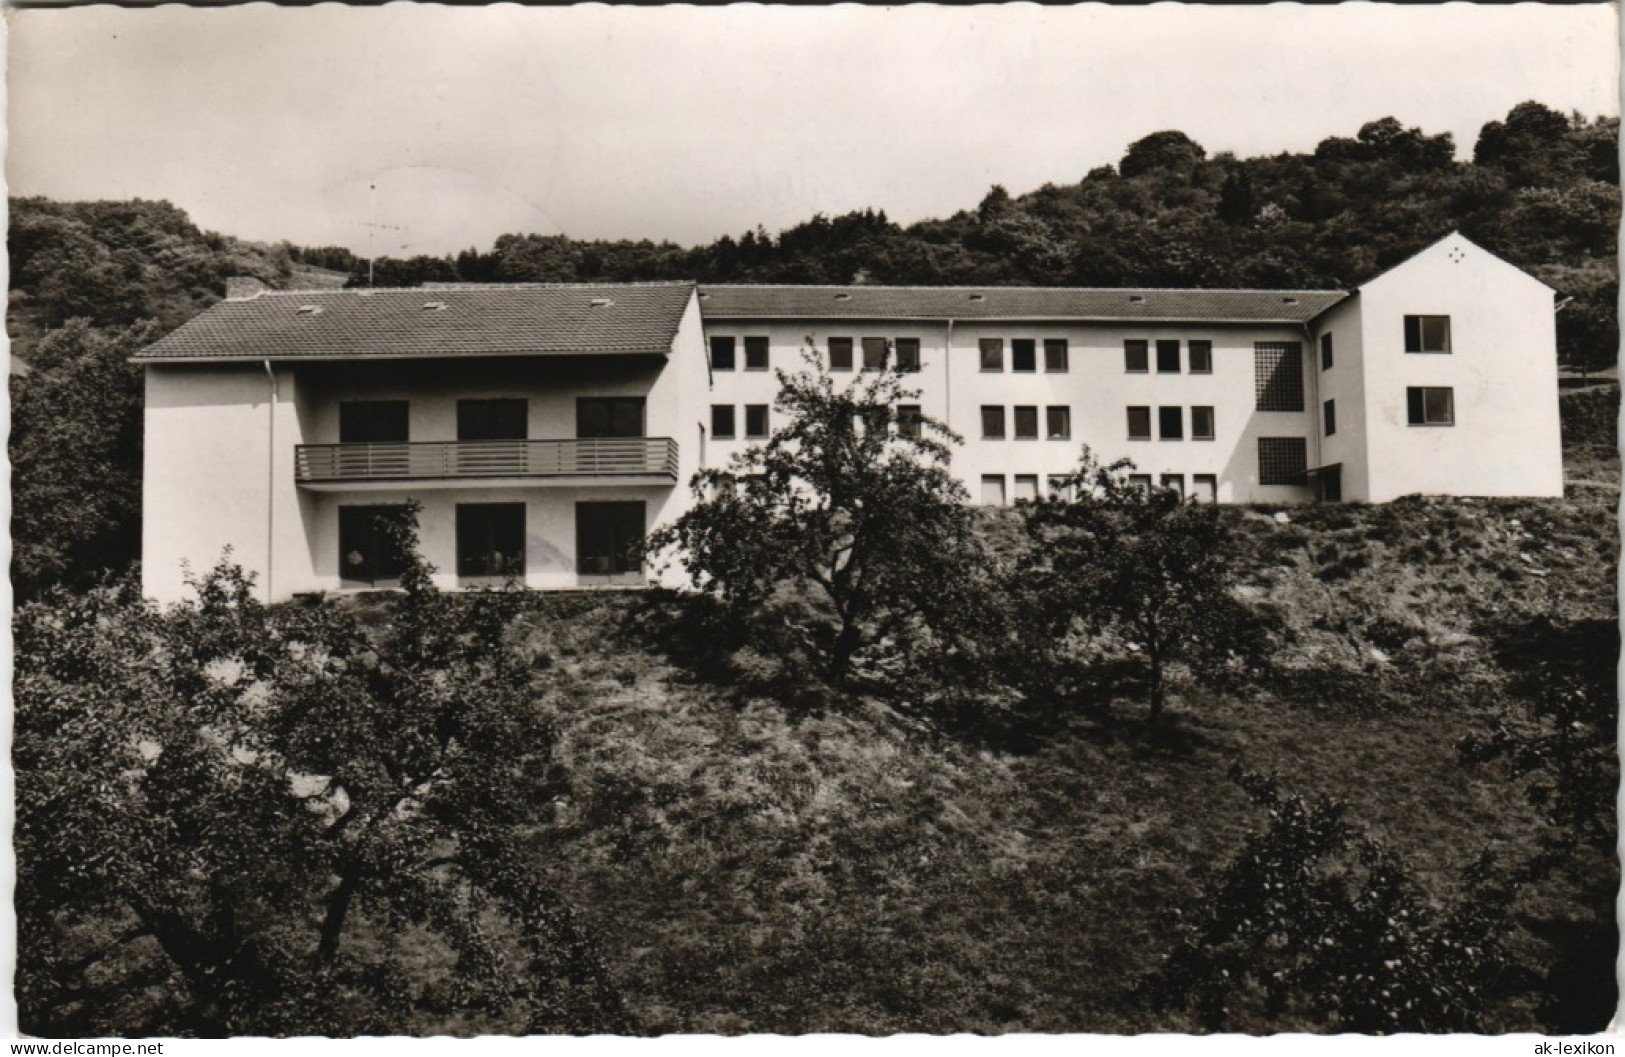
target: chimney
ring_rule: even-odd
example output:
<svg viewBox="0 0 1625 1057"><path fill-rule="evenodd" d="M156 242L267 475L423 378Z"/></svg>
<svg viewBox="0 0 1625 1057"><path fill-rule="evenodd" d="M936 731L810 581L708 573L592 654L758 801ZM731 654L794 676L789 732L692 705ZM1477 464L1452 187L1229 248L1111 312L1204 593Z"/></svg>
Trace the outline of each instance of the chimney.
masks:
<svg viewBox="0 0 1625 1057"><path fill-rule="evenodd" d="M260 280L253 277L229 277L227 281L226 300L246 300L254 298L270 289Z"/></svg>

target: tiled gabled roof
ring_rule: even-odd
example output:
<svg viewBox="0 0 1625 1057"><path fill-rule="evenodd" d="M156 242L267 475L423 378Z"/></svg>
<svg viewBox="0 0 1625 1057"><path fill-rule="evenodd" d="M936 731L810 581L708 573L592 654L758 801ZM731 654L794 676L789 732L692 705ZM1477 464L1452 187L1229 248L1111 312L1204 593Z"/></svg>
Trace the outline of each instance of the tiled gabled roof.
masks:
<svg viewBox="0 0 1625 1057"><path fill-rule="evenodd" d="M692 282L632 284L475 284L403 289L267 292L246 299L221 301L138 354L140 361L352 359L499 355L668 354L695 287Z"/></svg>
<svg viewBox="0 0 1625 1057"><path fill-rule="evenodd" d="M1198 290L1101 288L818 286L701 285L700 310L707 319L946 319L1051 320L1169 322L1304 323L1348 296L1343 291L1237 290L1209 289Z"/></svg>

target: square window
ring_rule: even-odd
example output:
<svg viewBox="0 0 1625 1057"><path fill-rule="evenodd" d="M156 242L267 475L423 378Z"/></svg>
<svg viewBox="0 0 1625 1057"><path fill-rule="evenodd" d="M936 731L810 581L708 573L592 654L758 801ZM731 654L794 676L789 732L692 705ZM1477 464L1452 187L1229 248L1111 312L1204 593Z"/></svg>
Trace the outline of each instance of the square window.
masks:
<svg viewBox="0 0 1625 1057"><path fill-rule="evenodd" d="M899 436L911 438L919 438L922 434L920 405L898 405L896 418Z"/></svg>
<svg viewBox="0 0 1625 1057"><path fill-rule="evenodd" d="M1163 474L1160 478L1160 487L1165 490L1176 492L1182 499L1185 495L1184 476L1180 474Z"/></svg>
<svg viewBox="0 0 1625 1057"><path fill-rule="evenodd" d="M714 337L710 338L711 360L711 366L714 371L735 371L735 356L736 342L734 337L728 337Z"/></svg>
<svg viewBox="0 0 1625 1057"><path fill-rule="evenodd" d="M406 443L409 439L409 401L361 401L340 403L339 443Z"/></svg>
<svg viewBox="0 0 1625 1057"><path fill-rule="evenodd" d="M1129 339L1124 341L1125 369L1126 373L1147 373L1149 369L1149 342L1141 339Z"/></svg>
<svg viewBox="0 0 1625 1057"><path fill-rule="evenodd" d="M1259 437L1258 441L1259 485L1298 485L1304 483L1304 477L1307 470L1307 443L1305 438L1285 438Z"/></svg>
<svg viewBox="0 0 1625 1057"><path fill-rule="evenodd" d="M1208 340L1192 340L1188 342L1189 368L1191 374L1212 374L1212 342Z"/></svg>
<svg viewBox="0 0 1625 1057"><path fill-rule="evenodd" d="M1413 425L1442 426L1454 425L1453 400L1453 389L1448 387L1409 387L1407 391L1407 402L1408 424Z"/></svg>
<svg viewBox="0 0 1625 1057"><path fill-rule="evenodd" d="M1319 340L1321 367L1323 371L1332 368L1334 363L1333 342L1333 336L1330 331L1321 335Z"/></svg>
<svg viewBox="0 0 1625 1057"><path fill-rule="evenodd" d="M1183 422L1183 408L1176 406L1171 407L1166 406L1158 408L1159 430L1159 435L1162 440L1182 440L1184 435Z"/></svg>
<svg viewBox="0 0 1625 1057"><path fill-rule="evenodd" d="M1037 475L1018 475L1014 476L1014 489L1013 496L1016 502L1027 501L1036 501L1039 497Z"/></svg>
<svg viewBox="0 0 1625 1057"><path fill-rule="evenodd" d="M1014 435L1016 439L1038 439L1038 406L1015 406L1014 411Z"/></svg>
<svg viewBox="0 0 1625 1057"><path fill-rule="evenodd" d="M1036 341L1032 339L1014 339L1011 344L1012 371L1017 372L1028 373L1036 371Z"/></svg>
<svg viewBox="0 0 1625 1057"><path fill-rule="evenodd" d="M863 371L879 371L885 368L888 348L888 344L885 338L875 337L864 337L862 341L863 363Z"/></svg>
<svg viewBox="0 0 1625 1057"><path fill-rule="evenodd" d="M1050 475L1047 481L1048 492L1051 497L1065 500L1071 498L1072 488L1070 476L1062 475Z"/></svg>
<svg viewBox="0 0 1625 1057"><path fill-rule="evenodd" d="M1323 423L1324 435L1329 437L1336 433L1336 413L1335 400L1328 400L1323 403Z"/></svg>
<svg viewBox="0 0 1625 1057"><path fill-rule="evenodd" d="M1180 342L1176 340L1160 340L1156 341L1157 369L1158 373L1179 373L1181 368L1180 359Z"/></svg>
<svg viewBox="0 0 1625 1057"><path fill-rule="evenodd" d="M1152 476L1149 474L1129 474L1128 479L1130 486L1142 489L1146 491L1150 491L1152 487Z"/></svg>
<svg viewBox="0 0 1625 1057"><path fill-rule="evenodd" d="M1070 439L1070 406L1048 406L1046 410L1046 434L1049 439L1058 440Z"/></svg>
<svg viewBox="0 0 1625 1057"><path fill-rule="evenodd" d="M745 405L745 433L747 438L756 439L763 439L769 436L769 405Z"/></svg>
<svg viewBox="0 0 1625 1057"><path fill-rule="evenodd" d="M980 370L987 372L1003 371L1003 354L1004 344L1002 338L983 338L979 340L980 360Z"/></svg>
<svg viewBox="0 0 1625 1057"><path fill-rule="evenodd" d="M1127 413L1128 436L1130 440L1151 440L1151 408L1146 406L1128 406Z"/></svg>
<svg viewBox="0 0 1625 1057"><path fill-rule="evenodd" d="M1003 439L1005 435L1005 411L1003 406L984 405L981 409L983 439Z"/></svg>
<svg viewBox="0 0 1625 1057"><path fill-rule="evenodd" d="M1405 352L1410 353L1451 353L1450 328L1450 317L1446 315L1406 315L1404 319Z"/></svg>
<svg viewBox="0 0 1625 1057"><path fill-rule="evenodd" d="M983 475L981 479L981 504L992 506L1005 506L1005 484L1003 475Z"/></svg>
<svg viewBox="0 0 1625 1057"><path fill-rule="evenodd" d="M341 581L371 585L399 578L406 566L406 556L393 546L383 524L386 520L404 517L406 508L398 505L344 506L338 509L339 565Z"/></svg>
<svg viewBox="0 0 1625 1057"><path fill-rule="evenodd" d="M735 407L731 405L712 405L711 414L711 432L714 439L732 439L735 435Z"/></svg>
<svg viewBox="0 0 1625 1057"><path fill-rule="evenodd" d="M1069 344L1068 339L1045 339L1044 347L1045 371L1049 373L1066 373L1069 369Z"/></svg>
<svg viewBox="0 0 1625 1057"><path fill-rule="evenodd" d="M1257 400L1257 410L1277 412L1300 412L1304 410L1302 354L1301 342L1256 342L1255 347L1255 381Z"/></svg>
<svg viewBox="0 0 1625 1057"><path fill-rule="evenodd" d="M1197 474L1192 476L1192 498L1198 502L1212 503L1216 502L1217 476L1212 474Z"/></svg>
<svg viewBox="0 0 1625 1057"><path fill-rule="evenodd" d="M646 504L641 501L616 501L612 502L577 502L576 507L576 554L578 575L624 577L623 582L638 582L641 578L646 519Z"/></svg>
<svg viewBox="0 0 1625 1057"><path fill-rule="evenodd" d="M1191 436L1193 440L1215 440L1215 421L1214 408L1210 406L1192 406L1191 411Z"/></svg>
<svg viewBox="0 0 1625 1057"><path fill-rule="evenodd" d="M849 337L831 337L828 342L830 366L830 371L851 371L853 367L853 339Z"/></svg>
<svg viewBox="0 0 1625 1057"><path fill-rule="evenodd" d="M919 338L898 338L895 343L895 347L897 367L902 371L910 373L917 372L921 369L920 342Z"/></svg>
<svg viewBox="0 0 1625 1057"><path fill-rule="evenodd" d="M624 397L620 398L577 398L577 438L620 438L644 436L645 399L641 397Z"/></svg>
<svg viewBox="0 0 1625 1057"><path fill-rule="evenodd" d="M458 577L484 577L519 576L525 572L525 505L521 503L508 504L458 504L455 509L457 571Z"/></svg>
<svg viewBox="0 0 1625 1057"><path fill-rule="evenodd" d="M744 338L745 358L745 370L766 371L769 367L769 339L765 337L752 337L748 336Z"/></svg>

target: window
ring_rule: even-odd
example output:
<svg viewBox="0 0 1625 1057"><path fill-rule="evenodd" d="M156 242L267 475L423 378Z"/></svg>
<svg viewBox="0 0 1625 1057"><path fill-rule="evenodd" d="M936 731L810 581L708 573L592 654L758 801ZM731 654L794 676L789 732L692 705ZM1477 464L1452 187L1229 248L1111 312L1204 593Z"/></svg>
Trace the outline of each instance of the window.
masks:
<svg viewBox="0 0 1625 1057"><path fill-rule="evenodd" d="M983 439L1003 439L1005 435L1005 412L1002 406L983 405L981 409Z"/></svg>
<svg viewBox="0 0 1625 1057"><path fill-rule="evenodd" d="M922 432L921 423L921 405L898 405L896 418L898 433L902 437L919 438Z"/></svg>
<svg viewBox="0 0 1625 1057"><path fill-rule="evenodd" d="M863 371L879 371L885 368L888 348L888 344L885 338L877 337L866 337L861 339L863 358Z"/></svg>
<svg viewBox="0 0 1625 1057"><path fill-rule="evenodd" d="M1025 500L1030 501L1036 501L1039 497L1037 475L1018 475L1014 476L1014 485L1013 498L1018 502Z"/></svg>
<svg viewBox="0 0 1625 1057"><path fill-rule="evenodd" d="M1333 344L1333 335L1328 332L1321 335L1319 340L1320 350L1320 366L1323 371L1332 368L1334 363Z"/></svg>
<svg viewBox="0 0 1625 1057"><path fill-rule="evenodd" d="M1450 330L1450 317L1446 315L1406 315L1404 319L1405 352L1410 353L1451 353Z"/></svg>
<svg viewBox="0 0 1625 1057"><path fill-rule="evenodd" d="M1147 340L1135 339L1129 339L1124 341L1125 371L1129 373L1148 373L1149 347Z"/></svg>
<svg viewBox="0 0 1625 1057"><path fill-rule="evenodd" d="M1212 374L1212 342L1208 340L1190 340L1188 344L1189 368L1191 374Z"/></svg>
<svg viewBox="0 0 1625 1057"><path fill-rule="evenodd" d="M1192 406L1191 411L1191 436L1193 440L1215 440L1215 421L1214 408L1210 406Z"/></svg>
<svg viewBox="0 0 1625 1057"><path fill-rule="evenodd" d="M745 358L745 370L766 371L769 367L769 340L766 336L752 337L748 336L744 338Z"/></svg>
<svg viewBox="0 0 1625 1057"><path fill-rule="evenodd" d="M711 414L711 428L712 436L717 439L731 439L735 437L735 407L731 405L712 405Z"/></svg>
<svg viewBox="0 0 1625 1057"><path fill-rule="evenodd" d="M1176 406L1171 407L1165 406L1158 409L1159 435L1162 440L1182 440L1184 435L1183 424L1183 408Z"/></svg>
<svg viewBox="0 0 1625 1057"><path fill-rule="evenodd" d="M1216 503L1217 476L1212 474L1197 474L1192 476L1192 498L1197 502Z"/></svg>
<svg viewBox="0 0 1625 1057"><path fill-rule="evenodd" d="M462 577L520 576L525 571L525 505L521 503L506 504L458 504L455 511L457 574Z"/></svg>
<svg viewBox="0 0 1625 1057"><path fill-rule="evenodd" d="M1066 500L1071 498L1071 479L1064 475L1052 475L1048 477L1047 486L1049 495L1054 498Z"/></svg>
<svg viewBox="0 0 1625 1057"><path fill-rule="evenodd" d="M1323 427L1324 435L1329 437L1336 433L1336 413L1335 400L1328 400L1323 403Z"/></svg>
<svg viewBox="0 0 1625 1057"><path fill-rule="evenodd" d="M1015 439L1038 439L1038 406L1015 406L1014 410L1014 433Z"/></svg>
<svg viewBox="0 0 1625 1057"><path fill-rule="evenodd" d="M614 502L581 502L576 504L576 554L578 575L623 577L632 582L641 580L642 560L641 556L645 527L645 504L640 501L618 501Z"/></svg>
<svg viewBox="0 0 1625 1057"><path fill-rule="evenodd" d="M1001 506L1005 505L1005 490L1004 477L1000 475L983 475L981 479L981 501L982 505Z"/></svg>
<svg viewBox="0 0 1625 1057"><path fill-rule="evenodd" d="M1181 368L1180 361L1180 342L1176 340L1160 340L1156 341L1157 369L1158 373L1179 373Z"/></svg>
<svg viewBox="0 0 1625 1057"><path fill-rule="evenodd" d="M921 369L920 346L920 340L916 338L898 338L895 343L896 361L899 369L910 373L917 372Z"/></svg>
<svg viewBox="0 0 1625 1057"><path fill-rule="evenodd" d="M1036 341L1032 339L1014 339L1011 344L1012 358L1012 371L1017 372L1029 373L1036 371Z"/></svg>
<svg viewBox="0 0 1625 1057"><path fill-rule="evenodd" d="M577 398L577 438L595 438L644 437L645 400L640 397L621 397L617 398Z"/></svg>
<svg viewBox="0 0 1625 1057"><path fill-rule="evenodd" d="M745 405L745 434L747 438L756 439L765 439L769 433L769 405Z"/></svg>
<svg viewBox="0 0 1625 1057"><path fill-rule="evenodd" d="M1152 487L1152 476L1149 474L1129 474L1128 481L1131 486L1150 491Z"/></svg>
<svg viewBox="0 0 1625 1057"><path fill-rule="evenodd" d="M341 443L406 443L409 439L409 405L407 401L363 401L340 403L339 439Z"/></svg>
<svg viewBox="0 0 1625 1057"><path fill-rule="evenodd" d="M1185 494L1184 476L1180 474L1163 474L1160 478L1160 485L1162 489L1175 492L1183 498Z"/></svg>
<svg viewBox="0 0 1625 1057"><path fill-rule="evenodd" d="M1146 406L1128 406L1127 411L1128 436L1129 440L1151 440L1151 409Z"/></svg>
<svg viewBox="0 0 1625 1057"><path fill-rule="evenodd" d="M1044 348L1045 371L1049 373L1066 373L1069 369L1069 346L1068 339L1045 339Z"/></svg>
<svg viewBox="0 0 1625 1057"><path fill-rule="evenodd" d="M1408 424L1413 425L1444 426L1454 425L1453 400L1453 389L1448 387L1409 387L1407 391L1407 406Z"/></svg>
<svg viewBox="0 0 1625 1057"><path fill-rule="evenodd" d="M1046 437L1053 440L1059 439L1064 440L1070 438L1070 406L1048 406L1046 410Z"/></svg>
<svg viewBox="0 0 1625 1057"><path fill-rule="evenodd" d="M528 426L528 402L523 399L478 399L456 401L457 427L457 440L462 441L519 440L526 439Z"/></svg>
<svg viewBox="0 0 1625 1057"><path fill-rule="evenodd" d="M338 509L339 568L341 580L346 583L374 584L398 579L406 567L405 555L391 544L382 524L385 520L404 516L406 507L390 505L374 506L345 506Z"/></svg>
<svg viewBox="0 0 1625 1057"><path fill-rule="evenodd" d="M735 337L729 337L714 337L710 338L711 358L711 366L714 371L735 371Z"/></svg>
<svg viewBox="0 0 1625 1057"><path fill-rule="evenodd" d="M1291 485L1302 484L1307 468L1307 443L1305 438L1283 438L1259 437L1258 441L1259 485Z"/></svg>
<svg viewBox="0 0 1625 1057"><path fill-rule="evenodd" d="M1003 371L1003 338L981 338L979 342L981 371Z"/></svg>
<svg viewBox="0 0 1625 1057"><path fill-rule="evenodd" d="M1290 411L1299 412L1304 411L1301 343L1296 342L1257 342L1255 346L1255 377L1258 411Z"/></svg>
<svg viewBox="0 0 1625 1057"><path fill-rule="evenodd" d="M849 337L831 337L828 342L830 366L830 371L851 371L853 367L853 339Z"/></svg>

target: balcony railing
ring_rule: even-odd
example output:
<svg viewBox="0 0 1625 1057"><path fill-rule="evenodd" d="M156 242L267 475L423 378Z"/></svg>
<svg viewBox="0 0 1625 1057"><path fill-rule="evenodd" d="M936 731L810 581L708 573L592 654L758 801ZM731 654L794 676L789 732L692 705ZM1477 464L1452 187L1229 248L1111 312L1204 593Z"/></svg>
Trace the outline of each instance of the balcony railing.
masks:
<svg viewBox="0 0 1625 1057"><path fill-rule="evenodd" d="M305 485L330 482L488 478L664 477L675 481L678 473L678 444L670 438L590 438L569 440L525 440L299 445L296 451L296 481Z"/></svg>

